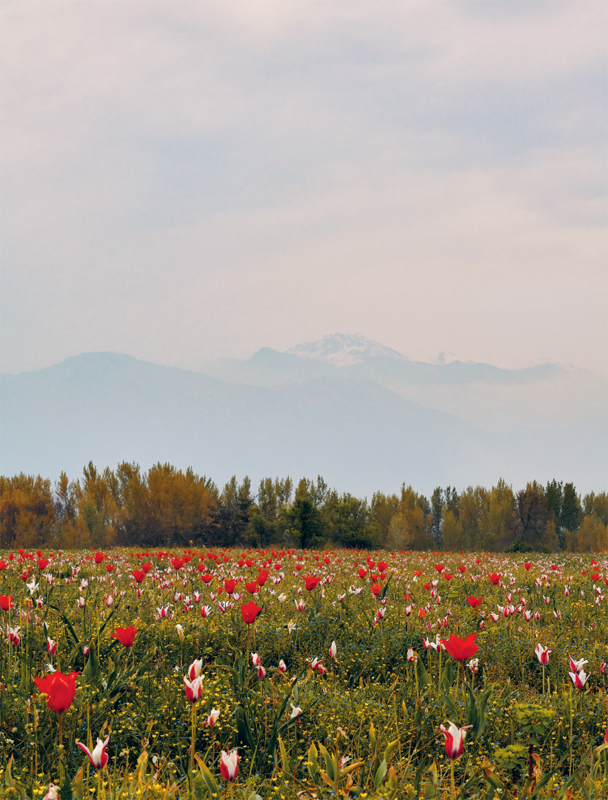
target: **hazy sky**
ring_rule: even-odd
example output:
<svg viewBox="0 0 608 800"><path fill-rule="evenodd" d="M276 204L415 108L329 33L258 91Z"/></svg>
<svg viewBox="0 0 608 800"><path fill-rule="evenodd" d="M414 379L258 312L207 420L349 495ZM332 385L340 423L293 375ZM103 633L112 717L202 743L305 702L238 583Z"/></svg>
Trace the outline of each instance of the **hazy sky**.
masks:
<svg viewBox="0 0 608 800"><path fill-rule="evenodd" d="M608 345L607 312L606 128L607 4L601 0L436 2L242 0L207 2L4 2L2 6L2 196L1 371L16 372L46 366L83 351L115 350L159 363L195 369L214 357L247 357L263 345L282 349L335 332L361 333L413 357L432 360L441 351L507 366L550 360L605 371Z"/></svg>

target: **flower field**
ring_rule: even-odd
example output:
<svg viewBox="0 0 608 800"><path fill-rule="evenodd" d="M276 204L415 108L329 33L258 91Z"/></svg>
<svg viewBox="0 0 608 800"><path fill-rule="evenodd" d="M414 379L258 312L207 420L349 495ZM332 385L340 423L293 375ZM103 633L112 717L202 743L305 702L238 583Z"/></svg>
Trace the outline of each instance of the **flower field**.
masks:
<svg viewBox="0 0 608 800"><path fill-rule="evenodd" d="M608 706L605 667L608 657L608 560L604 555L512 555L333 550L216 550L68 552L26 551L0 553L0 795L21 798L259 798L390 797L399 798L506 797L599 798L608 796Z"/></svg>

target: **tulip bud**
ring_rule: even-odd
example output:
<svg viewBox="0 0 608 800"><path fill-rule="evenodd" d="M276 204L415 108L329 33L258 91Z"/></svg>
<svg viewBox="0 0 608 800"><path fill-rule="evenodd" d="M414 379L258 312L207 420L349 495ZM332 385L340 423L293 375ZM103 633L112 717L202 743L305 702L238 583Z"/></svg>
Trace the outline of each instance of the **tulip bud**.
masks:
<svg viewBox="0 0 608 800"><path fill-rule="evenodd" d="M237 749L234 749L229 752L225 751L221 751L220 764L220 771L225 780L230 781L236 780L238 773L238 766L239 758Z"/></svg>
<svg viewBox="0 0 608 800"><path fill-rule="evenodd" d="M455 760L462 754L466 732L471 726L466 726L460 729L453 723L449 721L449 728L445 729L443 725L440 725L440 730L444 736L446 753L447 757L451 760Z"/></svg>

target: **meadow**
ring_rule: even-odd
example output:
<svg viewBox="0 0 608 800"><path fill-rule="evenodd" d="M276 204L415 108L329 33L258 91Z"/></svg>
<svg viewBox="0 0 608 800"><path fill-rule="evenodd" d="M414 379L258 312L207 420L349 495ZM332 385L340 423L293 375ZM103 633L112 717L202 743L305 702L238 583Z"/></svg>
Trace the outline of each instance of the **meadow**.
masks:
<svg viewBox="0 0 608 800"><path fill-rule="evenodd" d="M0 552L0 785L3 796L22 798L220 798L270 799L343 797L356 798L596 798L608 796L606 664L608 660L608 558L604 555L397 552L346 550L223 549Z"/></svg>

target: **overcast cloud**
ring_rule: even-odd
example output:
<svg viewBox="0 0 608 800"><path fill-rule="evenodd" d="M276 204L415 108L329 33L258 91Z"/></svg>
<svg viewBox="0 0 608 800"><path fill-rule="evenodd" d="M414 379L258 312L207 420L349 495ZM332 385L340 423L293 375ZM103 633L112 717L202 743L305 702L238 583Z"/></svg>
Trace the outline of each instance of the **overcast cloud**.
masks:
<svg viewBox="0 0 608 800"><path fill-rule="evenodd" d="M607 355L606 117L607 5L603 2L431 2L242 0L238 2L20 2L2 4L2 182L1 371L16 372L43 367L84 351L114 350L163 364L196 369L214 357L247 357L262 345L282 349L338 331L361 333L415 358L433 359L441 350L509 367L551 360L605 372Z"/></svg>

